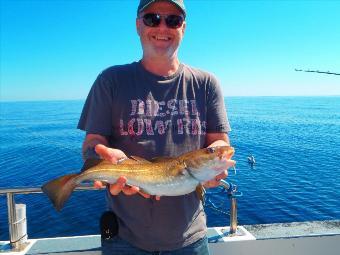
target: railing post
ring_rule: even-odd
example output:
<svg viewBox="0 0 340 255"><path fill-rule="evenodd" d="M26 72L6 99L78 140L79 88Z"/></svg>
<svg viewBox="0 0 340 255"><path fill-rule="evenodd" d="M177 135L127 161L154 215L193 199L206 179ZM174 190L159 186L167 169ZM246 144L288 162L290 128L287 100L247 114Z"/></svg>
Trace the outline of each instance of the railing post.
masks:
<svg viewBox="0 0 340 255"><path fill-rule="evenodd" d="M230 226L229 235L233 235L236 234L237 230L237 223L238 225L237 218L237 198L238 196L242 196L242 193L237 191L237 186L231 183L229 183L223 180L220 181L220 186L221 186L227 190L228 197L230 200Z"/></svg>
<svg viewBox="0 0 340 255"><path fill-rule="evenodd" d="M7 193L7 197L8 215L9 231L10 243L13 249L14 248L16 239L17 227L15 223L16 215L15 205L14 194L12 193Z"/></svg>
<svg viewBox="0 0 340 255"><path fill-rule="evenodd" d="M235 197L231 197L230 212L230 234L235 234L237 230L237 224L238 226L237 217L237 202Z"/></svg>
<svg viewBox="0 0 340 255"><path fill-rule="evenodd" d="M27 243L27 239L26 206L23 204L16 204L14 198L14 194L12 193L7 193L8 218L9 228L10 244L12 249L16 251L20 251L24 249L26 247Z"/></svg>
<svg viewBox="0 0 340 255"><path fill-rule="evenodd" d="M15 204L14 194L25 194L38 193L42 193L41 187L21 187L23 188L17 187L19 188L12 188L0 189L0 196L6 194L7 198L8 218L10 245L13 251L21 251L26 248L29 243L27 240L27 229L26 210L26 206L23 204ZM75 189L76 191L97 190L96 188L89 186L82 186Z"/></svg>

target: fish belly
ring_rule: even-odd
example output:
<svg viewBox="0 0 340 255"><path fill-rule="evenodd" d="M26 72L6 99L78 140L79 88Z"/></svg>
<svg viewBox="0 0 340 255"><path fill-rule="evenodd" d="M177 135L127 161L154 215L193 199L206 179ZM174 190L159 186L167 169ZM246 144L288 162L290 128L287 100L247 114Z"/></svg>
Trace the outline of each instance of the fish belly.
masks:
<svg viewBox="0 0 340 255"><path fill-rule="evenodd" d="M142 178L134 178L133 176L127 177L127 184L139 187L142 191L151 195L168 196L177 196L187 194L195 190L197 185L199 184L199 181L193 178L190 175L186 174L180 176L164 178L165 179L152 181L142 180ZM107 172L100 173L90 173L82 176L75 181L79 184L84 181L92 181L96 180L106 182L111 184L115 183L120 176Z"/></svg>
<svg viewBox="0 0 340 255"><path fill-rule="evenodd" d="M166 196L176 196L188 194L195 190L197 186L199 183L198 181L192 178L177 178L170 181L156 182L155 183L137 182L133 180L128 180L128 184L140 187L143 191L143 192L147 193L151 195Z"/></svg>

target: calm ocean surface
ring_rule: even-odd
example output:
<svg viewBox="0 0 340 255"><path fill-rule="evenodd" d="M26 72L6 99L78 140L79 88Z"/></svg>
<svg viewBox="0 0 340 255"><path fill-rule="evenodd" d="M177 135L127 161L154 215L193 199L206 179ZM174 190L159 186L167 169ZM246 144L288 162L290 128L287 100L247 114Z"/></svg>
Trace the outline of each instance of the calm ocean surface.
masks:
<svg viewBox="0 0 340 255"><path fill-rule="evenodd" d="M229 181L236 183L244 195L238 199L239 224L246 224L340 219L340 97L235 97L226 99L232 130L230 134L232 145L236 148L237 175L230 171ZM81 144L84 134L76 128L83 101L48 101L44 102L0 102L0 188L6 187L39 186L51 178L64 174L78 171L82 165L81 152ZM61 213L55 212L47 198L42 194L20 195L16 196L16 203L27 203L28 233L31 238L93 234L99 233L98 220L105 207L103 191L95 192L75 192ZM6 196L0 196L0 240L8 240ZM207 207L208 226L220 226L229 224L229 217ZM227 207L229 204L224 194L213 193L209 197L218 207ZM256 159L256 167L252 170L247 162L247 158L252 153Z"/></svg>

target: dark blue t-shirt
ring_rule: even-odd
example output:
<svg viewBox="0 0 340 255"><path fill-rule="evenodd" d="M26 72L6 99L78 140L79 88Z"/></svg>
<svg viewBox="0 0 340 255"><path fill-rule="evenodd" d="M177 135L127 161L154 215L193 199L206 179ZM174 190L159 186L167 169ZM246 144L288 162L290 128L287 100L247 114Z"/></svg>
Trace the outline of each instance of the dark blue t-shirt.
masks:
<svg viewBox="0 0 340 255"><path fill-rule="evenodd" d="M90 134L99 134L108 137L110 146L121 150L127 155L134 155L148 159L161 156L177 156L183 153L201 148L205 145L206 133L227 133L230 129L222 94L218 83L214 76L206 72L181 64L175 74L166 77L154 75L146 70L139 61L131 64L111 67L105 70L99 75L92 88L85 103L78 127ZM162 197L160 201L146 199L139 195L129 196L122 194L115 196L108 196L109 207L117 214L119 225L119 236L137 247L150 251L173 250L190 244L202 238L206 233L206 219L202 205L195 192L183 196L173 197Z"/></svg>

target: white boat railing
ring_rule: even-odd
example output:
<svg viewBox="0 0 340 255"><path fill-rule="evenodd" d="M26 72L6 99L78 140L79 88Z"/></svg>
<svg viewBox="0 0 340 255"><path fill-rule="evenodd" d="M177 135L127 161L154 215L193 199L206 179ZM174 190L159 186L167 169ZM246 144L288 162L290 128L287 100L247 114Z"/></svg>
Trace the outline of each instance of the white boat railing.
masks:
<svg viewBox="0 0 340 255"><path fill-rule="evenodd" d="M17 187L11 188L0 189L0 195L7 195L8 223L10 241L10 244L13 250L19 251L24 249L26 245L27 236L26 225L26 213L19 218L17 216L18 210L18 206L15 202L14 196L19 194L23 194L42 193L41 187ZM87 186L82 186L75 189L76 191L97 190L96 188Z"/></svg>
<svg viewBox="0 0 340 255"><path fill-rule="evenodd" d="M6 195L7 197L8 220L9 230L10 244L12 249L16 251L21 251L27 246L26 215L25 207L21 206L19 207L15 202L14 196L20 194L43 193L40 187L16 187L14 188L0 188L0 195ZM230 228L229 235L233 235L236 234L237 228L237 203L236 199L239 195L238 194L236 185L227 182L223 180L221 180L220 186L224 188L227 192L230 203ZM98 189L91 186L80 186L75 189L75 191L79 191L98 190ZM23 211L18 213L18 209L21 209L24 208ZM19 219L17 214L21 214Z"/></svg>

